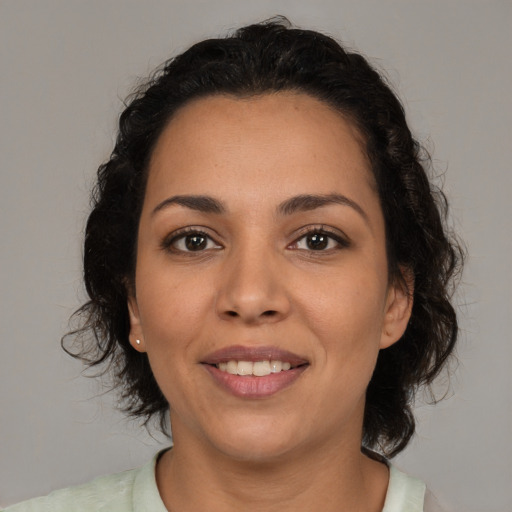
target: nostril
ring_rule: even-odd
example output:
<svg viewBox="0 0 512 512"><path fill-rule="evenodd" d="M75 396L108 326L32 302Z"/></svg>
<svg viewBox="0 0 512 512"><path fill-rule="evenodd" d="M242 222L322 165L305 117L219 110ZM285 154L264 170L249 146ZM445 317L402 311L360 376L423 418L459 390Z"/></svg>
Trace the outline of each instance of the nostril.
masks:
<svg viewBox="0 0 512 512"><path fill-rule="evenodd" d="M279 310L266 310L259 312L246 311L238 311L235 309L227 309L222 312L224 318L240 318L250 323L265 319L272 320L279 317Z"/></svg>

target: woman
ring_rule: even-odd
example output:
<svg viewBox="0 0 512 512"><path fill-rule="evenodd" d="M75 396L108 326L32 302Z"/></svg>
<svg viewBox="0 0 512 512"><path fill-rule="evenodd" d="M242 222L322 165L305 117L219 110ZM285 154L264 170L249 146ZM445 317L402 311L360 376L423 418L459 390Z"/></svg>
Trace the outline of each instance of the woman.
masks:
<svg viewBox="0 0 512 512"><path fill-rule="evenodd" d="M79 310L85 322L77 334L82 343L74 354L92 365L105 364L114 370L127 413L146 419L159 416L163 429L170 417L174 445L141 469L106 477L7 509L14 511L30 510L273 511L435 511L422 483L403 474L386 460L404 449L414 432L411 404L418 386L430 384L451 354L457 337L456 317L449 300L453 277L460 266L461 252L443 228L444 196L429 184L420 147L410 134L400 102L362 56L345 51L334 40L315 32L292 29L279 21L244 27L226 39L203 41L167 63L134 97L121 116L117 143L109 161L100 167L85 239L84 272L89 301Z"/></svg>

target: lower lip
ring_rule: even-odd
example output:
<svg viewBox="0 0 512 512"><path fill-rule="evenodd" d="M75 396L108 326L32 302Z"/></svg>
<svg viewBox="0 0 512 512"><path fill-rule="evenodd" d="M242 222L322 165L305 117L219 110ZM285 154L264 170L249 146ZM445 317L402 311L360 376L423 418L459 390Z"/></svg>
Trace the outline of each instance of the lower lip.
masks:
<svg viewBox="0 0 512 512"><path fill-rule="evenodd" d="M205 364L203 365L218 384L232 394L238 397L252 399L260 399L269 397L288 387L296 381L307 367L307 365L300 366L292 369L259 377L255 376L243 376L235 375L220 370L215 366Z"/></svg>

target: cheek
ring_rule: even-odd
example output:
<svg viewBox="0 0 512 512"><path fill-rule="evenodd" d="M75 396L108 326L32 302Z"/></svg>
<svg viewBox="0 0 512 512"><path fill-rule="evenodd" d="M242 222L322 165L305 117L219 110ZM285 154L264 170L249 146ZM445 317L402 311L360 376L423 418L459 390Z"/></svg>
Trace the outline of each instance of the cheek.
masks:
<svg viewBox="0 0 512 512"><path fill-rule="evenodd" d="M379 337L381 332L386 294L386 287L374 273L368 270L357 273L331 273L328 279L323 280L323 284L319 285L318 280L313 280L307 287L302 286L301 301L304 316L311 324L312 331L317 333L323 338L334 338L334 341L353 342L368 340Z"/></svg>
<svg viewBox="0 0 512 512"><path fill-rule="evenodd" d="M193 342L202 337L202 323L209 300L206 290L187 280L180 280L163 272L158 272L140 272L140 284L137 290L139 309L146 349L152 371L157 382L172 409L190 401L190 393L200 393L193 378L193 373L197 357L197 343Z"/></svg>
<svg viewBox="0 0 512 512"><path fill-rule="evenodd" d="M371 269L363 272L332 275L329 281L325 280L323 286L313 283L304 290L301 301L303 317L307 323L307 328L314 338L320 349L318 363L324 367L332 385L344 391L352 390L355 397L364 392L373 372L380 347L386 288Z"/></svg>
<svg viewBox="0 0 512 512"><path fill-rule="evenodd" d="M168 354L178 358L187 356L187 351L190 344L197 336L201 328L201 320L211 306L211 296L206 287L191 279L186 279L174 273L159 272L154 269L149 272L140 272L138 276L139 284L137 290L137 295L143 331L150 360L153 352L158 353L159 358Z"/></svg>

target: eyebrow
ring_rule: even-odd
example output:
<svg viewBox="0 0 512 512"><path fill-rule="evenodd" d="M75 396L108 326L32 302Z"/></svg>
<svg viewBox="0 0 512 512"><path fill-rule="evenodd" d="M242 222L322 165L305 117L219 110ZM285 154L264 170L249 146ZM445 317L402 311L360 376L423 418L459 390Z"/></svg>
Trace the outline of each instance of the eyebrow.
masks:
<svg viewBox="0 0 512 512"><path fill-rule="evenodd" d="M212 197L203 195L177 195L164 200L155 207L152 213L153 216L158 212L172 205L178 205L204 213L222 214L227 210L220 201Z"/></svg>
<svg viewBox="0 0 512 512"><path fill-rule="evenodd" d="M333 193L324 195L303 194L295 196L286 200L279 205L277 209L278 213L285 216L291 215L297 212L302 212L309 211L333 204L339 204L345 206L349 206L362 216L366 223L369 224L369 219L367 214L359 204L345 196L340 194ZM210 196L202 195L177 195L166 199L157 205L153 210L152 215L173 205L179 205L199 212L213 214L220 214L225 213L227 209L222 202Z"/></svg>
<svg viewBox="0 0 512 512"><path fill-rule="evenodd" d="M362 216L366 223L369 224L369 219L367 214L359 204L345 196L340 194L332 193L334 194L316 195L307 194L295 196L281 203L278 208L278 212L283 215L290 215L296 212L301 212L313 210L319 208L333 204L339 204L345 206L349 206Z"/></svg>

